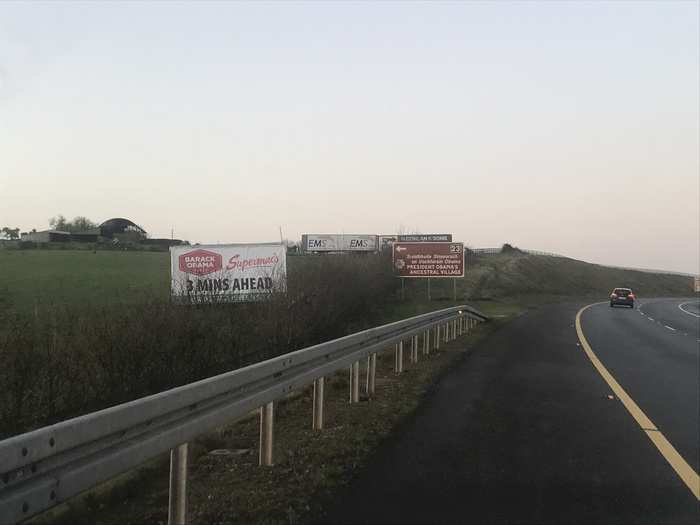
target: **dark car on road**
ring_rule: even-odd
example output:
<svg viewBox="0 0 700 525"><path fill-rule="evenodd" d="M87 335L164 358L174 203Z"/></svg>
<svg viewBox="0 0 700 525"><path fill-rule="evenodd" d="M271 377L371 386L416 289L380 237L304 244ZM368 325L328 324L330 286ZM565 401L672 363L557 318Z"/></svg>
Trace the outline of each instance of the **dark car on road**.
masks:
<svg viewBox="0 0 700 525"><path fill-rule="evenodd" d="M612 292L610 298L610 307L613 307L617 305L624 305L629 307L634 308L634 304L635 296L630 288L615 288Z"/></svg>

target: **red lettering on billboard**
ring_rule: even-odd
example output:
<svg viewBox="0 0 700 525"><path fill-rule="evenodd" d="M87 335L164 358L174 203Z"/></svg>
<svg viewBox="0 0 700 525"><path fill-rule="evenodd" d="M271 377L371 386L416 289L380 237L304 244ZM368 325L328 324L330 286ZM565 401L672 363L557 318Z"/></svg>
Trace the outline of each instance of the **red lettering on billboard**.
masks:
<svg viewBox="0 0 700 525"><path fill-rule="evenodd" d="M274 255L267 257L258 257L246 259L241 259L239 254L235 254L230 258L226 267L227 270L237 270L244 271L248 269L264 267L274 268L278 264L279 260L278 256Z"/></svg>

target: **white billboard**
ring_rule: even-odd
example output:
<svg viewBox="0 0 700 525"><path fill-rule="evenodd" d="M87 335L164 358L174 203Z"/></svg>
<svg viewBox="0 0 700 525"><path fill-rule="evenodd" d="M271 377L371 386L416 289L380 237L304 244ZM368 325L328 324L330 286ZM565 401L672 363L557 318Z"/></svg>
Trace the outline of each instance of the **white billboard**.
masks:
<svg viewBox="0 0 700 525"><path fill-rule="evenodd" d="M304 251L311 252L337 252L342 251L365 252L372 252L378 250L378 236L370 234L304 234L302 237L302 246Z"/></svg>
<svg viewBox="0 0 700 525"><path fill-rule="evenodd" d="M170 247L171 263L171 295L175 298L186 301L197 302L251 301L261 300L272 293L286 291L286 246L277 243L245 244L181 246Z"/></svg>

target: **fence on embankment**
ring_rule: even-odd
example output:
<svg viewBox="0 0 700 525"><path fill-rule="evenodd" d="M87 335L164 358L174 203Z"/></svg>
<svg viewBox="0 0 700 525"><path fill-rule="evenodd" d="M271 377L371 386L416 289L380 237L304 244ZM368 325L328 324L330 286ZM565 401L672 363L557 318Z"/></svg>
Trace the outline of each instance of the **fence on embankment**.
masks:
<svg viewBox="0 0 700 525"><path fill-rule="evenodd" d="M409 342L409 360L417 362L419 350L426 354L469 330L477 323L488 320L486 316L471 307L465 305L432 312L356 333L206 379L72 419L0 441L0 524L17 523L51 508L122 473L130 470L170 450L170 494L168 523L185 524L187 513L187 484L188 442L214 429L242 418L255 410L260 410L260 440L259 461L261 465L273 465L274 411L276 401L313 383L312 427L323 430L324 377L343 369L349 369L350 379L349 401L356 404L360 398L360 363L366 361L365 389L368 396L374 395L377 352L394 351L396 374L403 371L404 343Z"/></svg>

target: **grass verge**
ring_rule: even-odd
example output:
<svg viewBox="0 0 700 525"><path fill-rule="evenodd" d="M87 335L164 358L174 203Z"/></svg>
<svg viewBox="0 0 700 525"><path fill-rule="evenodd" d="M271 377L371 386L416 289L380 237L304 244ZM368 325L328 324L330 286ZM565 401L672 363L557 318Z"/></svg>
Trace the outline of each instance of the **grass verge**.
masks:
<svg viewBox="0 0 700 525"><path fill-rule="evenodd" d="M312 395L308 387L276 405L275 429L275 467L258 467L258 420L252 417L206 435L192 444L189 480L189 523L201 524L249 523L266 525L308 523L323 519L324 505L351 480L369 459L374 450L414 412L425 395L444 373L468 353L475 344L520 312L511 304L509 314L477 328L426 356L420 353L418 364L408 364L408 351L404 352L404 374L395 375L393 350L388 349L377 356L376 396L353 405L348 404L349 375L342 371L326 379L325 430L316 432L311 429ZM40 523L158 524L167 522L168 475L167 458L162 458L120 482L105 486L73 501L59 510L33 521Z"/></svg>

